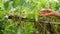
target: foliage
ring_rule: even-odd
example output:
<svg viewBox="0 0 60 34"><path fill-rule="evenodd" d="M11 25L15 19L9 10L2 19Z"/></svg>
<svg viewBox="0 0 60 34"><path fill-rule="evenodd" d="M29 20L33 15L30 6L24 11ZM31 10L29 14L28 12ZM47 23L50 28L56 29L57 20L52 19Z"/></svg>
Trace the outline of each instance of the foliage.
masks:
<svg viewBox="0 0 60 34"><path fill-rule="evenodd" d="M23 17L24 18L35 19L37 22L39 17L38 14L38 12L42 9L46 8L47 10L49 8L54 10L58 12L60 12L60 0L0 0L0 32L1 30L0 34L40 34L37 30L35 23L36 22L25 22L21 20L17 21L19 22L13 20L11 19L7 19L6 16L7 15L13 14L19 16ZM46 17L49 18L51 21L56 22L60 22L59 19L60 21L60 19L57 18L53 16L51 17ZM53 26L57 29L59 26L60 25L55 25ZM19 27L18 22L21 24ZM43 16L42 18L44 18ZM58 31L57 33L59 33ZM20 23L20 22L21 22L22 23ZM48 31L48 33L49 33L49 32Z"/></svg>

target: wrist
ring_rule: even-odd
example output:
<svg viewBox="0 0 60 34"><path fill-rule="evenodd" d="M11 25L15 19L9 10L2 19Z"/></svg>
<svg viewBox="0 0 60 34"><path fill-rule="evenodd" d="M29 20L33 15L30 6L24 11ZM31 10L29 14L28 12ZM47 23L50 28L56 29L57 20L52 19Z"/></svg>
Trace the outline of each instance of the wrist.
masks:
<svg viewBox="0 0 60 34"><path fill-rule="evenodd" d="M54 16L60 18L60 13L56 13L58 12L54 13Z"/></svg>
<svg viewBox="0 0 60 34"><path fill-rule="evenodd" d="M53 16L57 16L58 14L59 13L55 12L54 11Z"/></svg>
<svg viewBox="0 0 60 34"><path fill-rule="evenodd" d="M55 11L54 16L60 16L60 13L56 12Z"/></svg>

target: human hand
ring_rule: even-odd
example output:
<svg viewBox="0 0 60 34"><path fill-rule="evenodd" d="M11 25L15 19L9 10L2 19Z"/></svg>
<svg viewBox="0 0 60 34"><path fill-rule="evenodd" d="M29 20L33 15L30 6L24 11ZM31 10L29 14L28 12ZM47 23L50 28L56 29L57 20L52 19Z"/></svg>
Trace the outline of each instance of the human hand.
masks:
<svg viewBox="0 0 60 34"><path fill-rule="evenodd" d="M39 15L44 16L52 16L56 13L52 10L50 9L43 9L45 10L41 10L39 13Z"/></svg>

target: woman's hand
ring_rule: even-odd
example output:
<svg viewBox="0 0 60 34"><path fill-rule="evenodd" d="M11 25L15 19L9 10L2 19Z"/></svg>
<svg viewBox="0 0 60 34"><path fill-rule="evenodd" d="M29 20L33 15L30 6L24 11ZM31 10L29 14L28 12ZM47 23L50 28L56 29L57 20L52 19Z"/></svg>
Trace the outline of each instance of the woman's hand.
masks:
<svg viewBox="0 0 60 34"><path fill-rule="evenodd" d="M43 9L45 10L41 10L39 13L39 15L44 16L52 16L56 13L52 10L50 9Z"/></svg>

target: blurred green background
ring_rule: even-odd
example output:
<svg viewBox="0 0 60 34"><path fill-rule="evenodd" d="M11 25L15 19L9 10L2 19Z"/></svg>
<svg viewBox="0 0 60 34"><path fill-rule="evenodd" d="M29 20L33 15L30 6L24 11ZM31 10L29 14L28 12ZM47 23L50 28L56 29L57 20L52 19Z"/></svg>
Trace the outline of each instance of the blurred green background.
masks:
<svg viewBox="0 0 60 34"><path fill-rule="evenodd" d="M36 25L37 22L31 22L29 21L26 22L19 19L17 20L19 21L15 21L12 19L6 19L7 16L5 15L10 15L11 14L19 16L24 18L35 19L37 21L38 21L39 17L40 18L38 14L41 9L47 8L57 11L55 12L60 12L60 0L0 0L0 34L42 34L44 33L39 32L37 26L39 24ZM59 24L55 24L53 25L56 32L55 34L60 34L60 25ZM57 18L53 16L47 18L49 19L49 20L53 22L57 22L55 23L60 22L60 19ZM18 26L18 24L19 23L22 25ZM48 34L50 34L48 30L47 33ZM44 17L40 17L43 18L44 20ZM40 27L39 25L38 27Z"/></svg>

